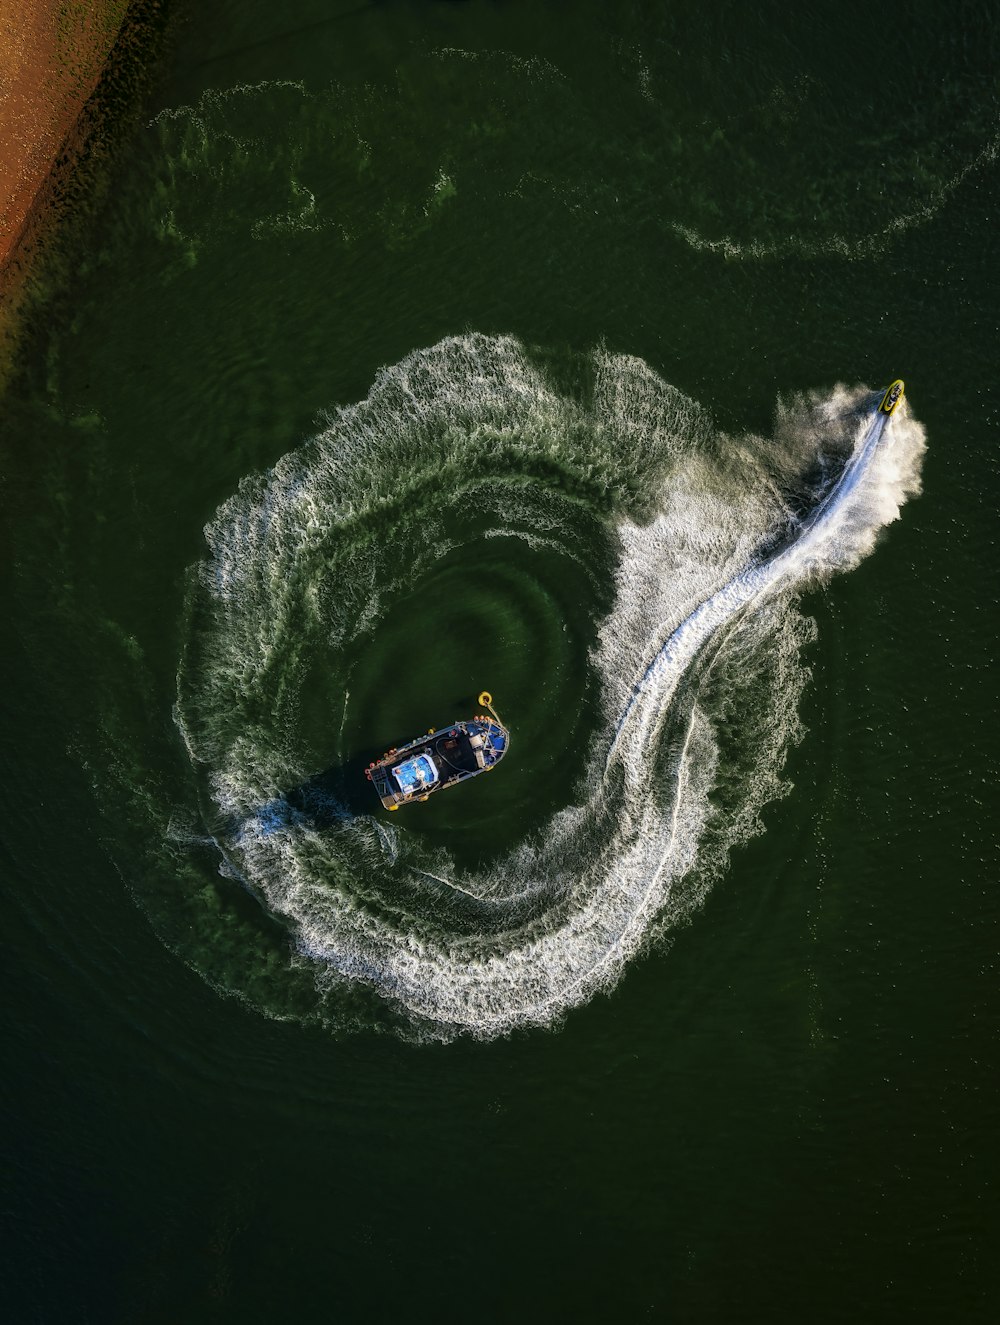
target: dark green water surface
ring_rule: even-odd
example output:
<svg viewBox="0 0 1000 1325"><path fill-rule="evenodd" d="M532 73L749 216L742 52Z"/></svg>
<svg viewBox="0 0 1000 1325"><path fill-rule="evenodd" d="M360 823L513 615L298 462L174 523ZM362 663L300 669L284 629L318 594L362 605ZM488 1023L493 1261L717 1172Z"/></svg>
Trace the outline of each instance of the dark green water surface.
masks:
<svg viewBox="0 0 1000 1325"><path fill-rule="evenodd" d="M998 1214L997 589L999 25L989 4L909 5L904 18L845 3L800 7L500 0L264 5L248 0L178 17L174 47L70 286L39 308L22 371L1 403L4 618L2 874L4 1318L19 1321L993 1321ZM379 812L362 770L384 748L473 712L485 686L512 730L511 753L492 775L392 816ZM853 506L832 504L823 539L809 543L809 521L888 382L901 374L908 392ZM780 553L784 578L738 611L702 606ZM707 611L718 624L682 666L663 642Z"/></svg>

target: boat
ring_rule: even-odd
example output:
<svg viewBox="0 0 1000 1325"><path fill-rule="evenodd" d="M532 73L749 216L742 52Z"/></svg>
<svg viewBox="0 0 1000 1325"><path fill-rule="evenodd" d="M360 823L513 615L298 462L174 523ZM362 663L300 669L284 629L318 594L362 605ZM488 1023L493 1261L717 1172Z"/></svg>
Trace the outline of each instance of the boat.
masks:
<svg viewBox="0 0 1000 1325"><path fill-rule="evenodd" d="M877 411L891 415L903 397L904 391L904 381L898 378L887 389Z"/></svg>
<svg viewBox="0 0 1000 1325"><path fill-rule="evenodd" d="M400 747L394 747L367 768L366 774L386 810L395 811L403 805L427 800L433 793L493 770L506 753L509 745L509 734L493 707L491 694L485 690L478 696L478 703L488 711L429 732Z"/></svg>

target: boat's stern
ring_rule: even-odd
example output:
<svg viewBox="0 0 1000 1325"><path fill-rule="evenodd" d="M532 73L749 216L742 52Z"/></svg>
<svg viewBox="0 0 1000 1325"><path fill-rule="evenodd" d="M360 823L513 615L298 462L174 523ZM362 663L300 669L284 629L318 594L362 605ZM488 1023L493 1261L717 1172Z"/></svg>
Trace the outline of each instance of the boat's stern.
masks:
<svg viewBox="0 0 1000 1325"><path fill-rule="evenodd" d="M367 770L367 775L380 799L384 808L388 810L397 810L400 802L405 799L393 787L390 770L387 765L379 763L374 765Z"/></svg>

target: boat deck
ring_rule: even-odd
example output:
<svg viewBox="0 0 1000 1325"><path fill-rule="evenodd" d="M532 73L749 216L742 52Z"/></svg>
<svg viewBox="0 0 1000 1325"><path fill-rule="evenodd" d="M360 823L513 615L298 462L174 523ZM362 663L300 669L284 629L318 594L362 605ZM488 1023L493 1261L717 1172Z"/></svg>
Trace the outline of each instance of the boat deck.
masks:
<svg viewBox="0 0 1000 1325"><path fill-rule="evenodd" d="M468 723L463 722L437 730L406 745L385 756L369 769L368 775L384 806L391 809L400 804L426 799L428 795L492 768L505 755L508 739L506 730L498 723L478 719ZM427 754L433 759L440 779L419 794L403 795L391 770L406 760L414 759ZM482 744L477 748L472 739L477 736L482 738Z"/></svg>
<svg viewBox="0 0 1000 1325"><path fill-rule="evenodd" d="M443 783L449 783L459 776L480 771L480 766L475 757L475 752L467 735L461 732L452 737L447 729L445 734L430 739L428 745L437 762Z"/></svg>

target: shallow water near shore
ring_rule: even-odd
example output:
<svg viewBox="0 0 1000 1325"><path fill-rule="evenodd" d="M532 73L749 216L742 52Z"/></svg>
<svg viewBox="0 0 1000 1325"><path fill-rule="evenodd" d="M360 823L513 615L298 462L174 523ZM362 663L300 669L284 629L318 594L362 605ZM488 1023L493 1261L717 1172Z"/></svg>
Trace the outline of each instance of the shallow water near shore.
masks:
<svg viewBox="0 0 1000 1325"><path fill-rule="evenodd" d="M662 15L654 6L409 3L294 7L279 17L247 5L188 20L61 315L39 330L20 385L4 400L8 615L5 924L13 1189L24 1318L215 1320L301 1315L571 1318L986 1320L995 1310L986 1231L996 1224L996 829L986 809L995 775L995 397L996 27L986 7L968 6L959 25L929 6L883 50L867 15L842 5L795 17ZM391 816L380 811L362 769L381 749L475 711L485 687L513 732L510 753L494 773ZM908 396L890 421L876 415L881 389L902 374Z"/></svg>

